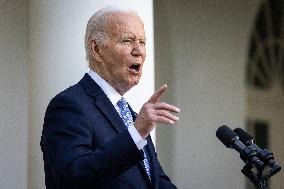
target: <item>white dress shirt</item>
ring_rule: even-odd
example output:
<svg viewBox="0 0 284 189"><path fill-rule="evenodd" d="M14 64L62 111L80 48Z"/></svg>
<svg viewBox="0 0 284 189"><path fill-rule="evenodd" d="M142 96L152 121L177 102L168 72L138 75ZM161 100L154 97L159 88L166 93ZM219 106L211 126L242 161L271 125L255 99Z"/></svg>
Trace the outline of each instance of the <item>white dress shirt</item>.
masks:
<svg viewBox="0 0 284 189"><path fill-rule="evenodd" d="M101 88L106 95L109 99L121 117L121 111L117 104L117 103L121 98L122 96L108 83L103 79L95 72L92 70L90 70L88 74ZM134 125L132 125L128 127L128 131L130 134L138 149L141 150L147 143L147 141L141 137Z"/></svg>

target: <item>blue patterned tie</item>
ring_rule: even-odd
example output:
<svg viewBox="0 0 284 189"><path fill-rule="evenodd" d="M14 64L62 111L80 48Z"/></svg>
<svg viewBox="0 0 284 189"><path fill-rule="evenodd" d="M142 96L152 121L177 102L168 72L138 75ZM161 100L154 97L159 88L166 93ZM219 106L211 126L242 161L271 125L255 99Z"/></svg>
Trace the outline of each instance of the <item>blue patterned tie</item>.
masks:
<svg viewBox="0 0 284 189"><path fill-rule="evenodd" d="M132 125L134 124L133 121L131 113L129 109L128 104L124 97L122 97L117 103L117 104L121 111L121 116L124 123L127 128ZM143 148L144 156L144 160L143 160L146 172L150 180L151 180L151 168L146 154Z"/></svg>

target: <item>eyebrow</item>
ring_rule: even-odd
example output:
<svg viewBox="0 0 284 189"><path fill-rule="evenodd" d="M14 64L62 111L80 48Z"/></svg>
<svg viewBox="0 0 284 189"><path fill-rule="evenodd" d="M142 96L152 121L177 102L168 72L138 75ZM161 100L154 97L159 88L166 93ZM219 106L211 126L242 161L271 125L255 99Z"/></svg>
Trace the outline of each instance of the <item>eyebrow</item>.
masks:
<svg viewBox="0 0 284 189"><path fill-rule="evenodd" d="M137 39L142 40L146 41L146 37L144 36L140 36L136 37L135 35L131 34L124 34L120 37L123 39L128 38L134 40L132 39L136 39L139 38Z"/></svg>
<svg viewBox="0 0 284 189"><path fill-rule="evenodd" d="M135 39L136 37L134 35L130 34L124 34L120 37L123 38L128 38Z"/></svg>

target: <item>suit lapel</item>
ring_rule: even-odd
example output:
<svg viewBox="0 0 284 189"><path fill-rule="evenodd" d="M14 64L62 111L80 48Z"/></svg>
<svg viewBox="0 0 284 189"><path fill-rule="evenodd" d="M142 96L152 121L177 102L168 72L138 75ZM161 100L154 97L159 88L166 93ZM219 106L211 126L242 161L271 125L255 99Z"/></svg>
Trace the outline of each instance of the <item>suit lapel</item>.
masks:
<svg viewBox="0 0 284 189"><path fill-rule="evenodd" d="M119 133L122 133L126 128L124 125L123 121L121 118L118 113L113 106L113 105L107 97L97 97L94 102L95 106L97 106L97 107L112 124L111 124L115 130Z"/></svg>
<svg viewBox="0 0 284 189"><path fill-rule="evenodd" d="M122 133L126 129L123 122L118 113L111 102L103 91L96 82L93 81L91 77L87 74L86 74L80 82L88 95L94 98L94 104L110 122L112 127L119 133Z"/></svg>

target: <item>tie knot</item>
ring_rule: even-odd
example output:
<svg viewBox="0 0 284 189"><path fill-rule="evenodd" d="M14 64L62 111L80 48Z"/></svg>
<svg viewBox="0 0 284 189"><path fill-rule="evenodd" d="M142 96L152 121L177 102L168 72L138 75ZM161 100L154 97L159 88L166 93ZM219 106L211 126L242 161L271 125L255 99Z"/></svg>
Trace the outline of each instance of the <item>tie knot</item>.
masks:
<svg viewBox="0 0 284 189"><path fill-rule="evenodd" d="M122 110L127 110L128 108L128 104L124 97L120 97L122 98L117 102L118 107Z"/></svg>

